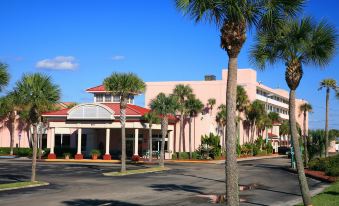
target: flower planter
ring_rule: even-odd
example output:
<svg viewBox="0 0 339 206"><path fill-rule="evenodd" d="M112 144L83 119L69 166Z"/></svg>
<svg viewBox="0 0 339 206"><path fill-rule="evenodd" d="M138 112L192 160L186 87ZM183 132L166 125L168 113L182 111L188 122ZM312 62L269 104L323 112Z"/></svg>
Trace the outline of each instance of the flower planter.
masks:
<svg viewBox="0 0 339 206"><path fill-rule="evenodd" d="M97 160L98 159L98 155L96 154L92 154L92 160Z"/></svg>

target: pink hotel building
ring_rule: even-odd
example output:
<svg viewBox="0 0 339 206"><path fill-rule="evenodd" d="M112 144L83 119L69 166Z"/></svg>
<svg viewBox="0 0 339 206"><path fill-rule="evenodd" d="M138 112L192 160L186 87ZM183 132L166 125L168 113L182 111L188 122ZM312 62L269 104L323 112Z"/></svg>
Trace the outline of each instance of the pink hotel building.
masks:
<svg viewBox="0 0 339 206"><path fill-rule="evenodd" d="M119 101L119 97L112 95L105 90L104 86L100 85L86 90L86 92L93 94L94 100L92 103L88 103L80 104L70 109L64 108L57 111L46 112L43 116L47 119L47 127L44 132L42 147L50 149L50 153L49 158L56 158L56 153L68 149L73 149L76 154L74 158L79 159L89 156L92 149L100 149L103 153L103 159L119 158L121 150L121 136L119 118L120 114ZM192 129L193 133L192 148L197 149L201 143L201 136L210 133L220 134L220 129L215 120L215 116L217 112L217 107L221 104L225 104L226 92L227 70L222 70L222 80L217 80L156 82L146 82L145 102L146 108L134 105L134 99L130 99L127 110L126 137L126 151L128 156L137 155L142 156L148 151L148 123L143 120L142 116L149 111L148 107L151 100L158 94L162 92L169 94L177 84L183 84L191 86L195 95L206 105L209 98L216 98L216 107L211 111L199 114L195 119L195 123ZM280 89L274 89L257 82L257 74L255 70L251 69L240 69L238 72L238 84L243 86L247 92L250 101L259 100L263 102L266 106L267 110L278 112L281 118L288 119L288 91ZM169 159L174 151L179 151L178 145L179 135L179 122L175 119L170 119L168 134L165 140L165 158ZM30 132L25 132L24 126L18 120L15 127L14 141L14 145L21 147L28 147L30 140ZM267 131L268 137L273 143L276 150L279 145L288 145L287 138L279 136L279 125L276 125ZM0 147L9 147L9 131L6 126L7 122L5 120L0 123ZM153 126L153 151L159 151L161 142L161 129L160 124ZM249 134L241 121L240 121L240 144L250 141ZM188 151L188 124L185 128L183 147L184 151ZM302 116L297 115L297 121L302 126ZM296 104L297 107L305 101L297 99ZM222 138L220 143L223 144Z"/></svg>

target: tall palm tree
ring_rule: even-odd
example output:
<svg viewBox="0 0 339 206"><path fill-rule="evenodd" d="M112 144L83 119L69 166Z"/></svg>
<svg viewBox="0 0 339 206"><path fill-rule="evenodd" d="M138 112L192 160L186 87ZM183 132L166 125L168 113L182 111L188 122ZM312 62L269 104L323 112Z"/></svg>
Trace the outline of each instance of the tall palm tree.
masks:
<svg viewBox="0 0 339 206"><path fill-rule="evenodd" d="M154 124L158 124L160 121L158 114L157 114L153 111L151 111L147 113L142 117L148 122L149 126L149 157L149 162L152 162L153 157L152 144L153 143L152 136L152 125Z"/></svg>
<svg viewBox="0 0 339 206"><path fill-rule="evenodd" d="M326 105L325 122L325 157L329 156L328 155L328 143L329 145L328 138L329 131L328 127L329 109L329 102L330 90L334 90L337 94L339 90L339 88L335 79L325 79L321 81L320 84L319 90L326 89Z"/></svg>
<svg viewBox="0 0 339 206"><path fill-rule="evenodd" d="M331 26L324 20L317 24L311 18L307 17L300 20L293 20L285 22L282 28L275 31L260 32L257 37L255 45L252 49L251 53L251 57L253 61L259 68L264 69L267 63L273 64L281 60L286 66L285 75L285 79L290 90L289 99L289 117L292 139L294 147L301 193L302 193L303 199L305 205L311 205L311 200L309 190L304 171L304 168L298 143L299 136L296 125L296 119L295 96L296 91L303 75L303 65L307 65L311 64L322 67L328 64L335 52L337 36L334 26Z"/></svg>
<svg viewBox="0 0 339 206"><path fill-rule="evenodd" d="M301 10L304 0L289 0L281 1L277 0L273 1L269 0L184 0L175 0L177 8L181 10L186 15L188 15L197 22L204 20L214 23L220 27L221 37L221 48L225 50L229 58L228 63L228 72L226 98L227 112L227 148L226 169L225 173L229 173L226 180L230 182L225 184L227 185L226 194L227 204L234 206L239 205L239 195L238 181L236 144L237 142L235 137L236 131L235 118L236 120L236 96L237 78L238 56L246 39L246 29L254 27L259 29L270 30L274 28L283 25L285 19L289 16L295 16Z"/></svg>
<svg viewBox="0 0 339 206"><path fill-rule="evenodd" d="M186 111L185 105L185 101L191 96L193 92L192 88L189 85L177 84L173 90L173 94L176 98L178 102L179 107L178 107L180 118L179 145L179 153L183 151L185 152L184 137L184 123L185 119L184 119ZM182 143L184 148L182 151ZM178 155L178 158L180 158L180 155Z"/></svg>
<svg viewBox="0 0 339 206"><path fill-rule="evenodd" d="M174 95L167 96L163 93L159 93L156 98L151 101L150 106L152 110L161 116L161 124L162 136L161 149L159 165L160 167L164 167L164 157L165 137L167 136L168 126L168 121L169 115L174 115L177 110L179 106L178 101Z"/></svg>
<svg viewBox="0 0 339 206"><path fill-rule="evenodd" d="M2 119L7 119L6 124L7 128L8 127L10 134L10 155L13 155L14 137L17 112L18 110L18 96L14 94L16 93L11 92L4 97L3 96L0 100L0 117L4 118Z"/></svg>
<svg viewBox="0 0 339 206"><path fill-rule="evenodd" d="M216 99L214 98L209 98L207 104L211 112L210 115L212 115L213 111L213 109L216 103Z"/></svg>
<svg viewBox="0 0 339 206"><path fill-rule="evenodd" d="M191 132L192 124L192 118L194 118L199 114L197 113L201 112L204 106L202 102L198 99L194 96L196 95L191 95L185 102L185 106L187 109L187 110L189 117L189 158L192 159L192 130ZM194 137L195 139L195 136Z"/></svg>
<svg viewBox="0 0 339 206"><path fill-rule="evenodd" d="M40 73L36 73L32 74L27 74L23 75L22 79L15 84L14 93L20 97L20 101L19 102L23 107L27 107L29 112L29 120L33 127L33 149L32 166L32 170L31 181L36 181L36 167L37 149L37 145L38 141L37 136L38 133L37 128L40 123L42 118L41 116L43 112L47 111L55 105L59 101L60 97L60 90L58 86L53 83L50 77Z"/></svg>
<svg viewBox="0 0 339 206"><path fill-rule="evenodd" d="M225 146L226 141L225 138L225 134L226 118L227 114L226 116L226 105L222 104L218 107L218 111L216 115L216 121L218 124L220 128L221 126L222 137L223 141L222 142L223 149L224 151L225 150L226 144ZM223 154L224 154L224 152L223 150Z"/></svg>
<svg viewBox="0 0 339 206"><path fill-rule="evenodd" d="M125 132L126 112L127 105L128 99L135 95L138 95L144 92L146 87L144 81L135 74L131 73L119 73L113 72L109 77L105 78L103 82L105 89L115 95L120 97L120 113L121 135L121 172L126 172L126 136Z"/></svg>
<svg viewBox="0 0 339 206"><path fill-rule="evenodd" d="M308 103L305 102L299 106L299 110L303 115L303 131L304 149L304 163L306 167L308 163L308 150L307 152L308 146L308 140L306 126L306 121L307 115L308 113L313 111L312 105Z"/></svg>
<svg viewBox="0 0 339 206"><path fill-rule="evenodd" d="M9 81L10 76L9 75L8 70L8 66L5 64L0 62L0 93L3 89L3 87L7 85Z"/></svg>

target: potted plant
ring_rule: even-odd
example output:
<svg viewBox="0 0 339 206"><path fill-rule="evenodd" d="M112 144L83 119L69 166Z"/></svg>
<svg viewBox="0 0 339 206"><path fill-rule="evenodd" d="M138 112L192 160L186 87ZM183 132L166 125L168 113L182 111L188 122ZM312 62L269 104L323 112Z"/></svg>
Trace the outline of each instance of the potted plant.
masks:
<svg viewBox="0 0 339 206"><path fill-rule="evenodd" d="M91 152L92 159L95 160L99 158L97 157L101 155L101 154L99 150L95 149L94 148Z"/></svg>
<svg viewBox="0 0 339 206"><path fill-rule="evenodd" d="M64 158L67 160L69 160L71 155L70 153L63 153Z"/></svg>

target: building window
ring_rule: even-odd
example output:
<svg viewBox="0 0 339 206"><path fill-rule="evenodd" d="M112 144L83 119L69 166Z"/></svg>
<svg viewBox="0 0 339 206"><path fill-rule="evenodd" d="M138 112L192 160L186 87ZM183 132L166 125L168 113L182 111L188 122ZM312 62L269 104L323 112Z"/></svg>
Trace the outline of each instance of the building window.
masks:
<svg viewBox="0 0 339 206"><path fill-rule="evenodd" d="M111 94L105 94L105 102L111 102L112 101L112 97Z"/></svg>
<svg viewBox="0 0 339 206"><path fill-rule="evenodd" d="M103 102L103 94L96 94L96 102Z"/></svg>
<svg viewBox="0 0 339 206"><path fill-rule="evenodd" d="M130 99L127 101L131 104L135 103L134 102L134 97L132 96L128 98Z"/></svg>
<svg viewBox="0 0 339 206"><path fill-rule="evenodd" d="M118 96L113 96L113 102L120 102L120 97Z"/></svg>

